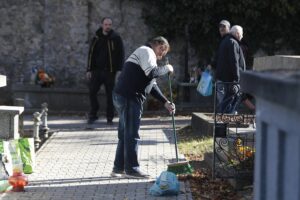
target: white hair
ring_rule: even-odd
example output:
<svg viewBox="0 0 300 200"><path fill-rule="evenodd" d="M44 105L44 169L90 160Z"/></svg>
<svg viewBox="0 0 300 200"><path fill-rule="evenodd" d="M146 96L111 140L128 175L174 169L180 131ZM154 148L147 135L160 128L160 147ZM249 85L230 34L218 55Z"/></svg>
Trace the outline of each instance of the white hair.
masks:
<svg viewBox="0 0 300 200"><path fill-rule="evenodd" d="M230 33L233 34L237 33L242 34L243 34L243 28L242 27L238 25L236 25L232 26L232 28L230 29Z"/></svg>

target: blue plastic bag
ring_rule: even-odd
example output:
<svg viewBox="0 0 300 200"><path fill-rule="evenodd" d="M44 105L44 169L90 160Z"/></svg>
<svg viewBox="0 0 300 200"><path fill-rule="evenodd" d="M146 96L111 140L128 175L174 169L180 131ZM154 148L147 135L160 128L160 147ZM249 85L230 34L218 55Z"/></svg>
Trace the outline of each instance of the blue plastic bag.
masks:
<svg viewBox="0 0 300 200"><path fill-rule="evenodd" d="M154 196L176 195L178 195L180 190L179 189L180 187L179 182L176 175L174 173L166 171L163 171L157 179L151 188L150 187L149 194L150 194Z"/></svg>
<svg viewBox="0 0 300 200"><path fill-rule="evenodd" d="M197 91L203 96L208 96L212 95L212 77L209 71L210 70L204 70L206 71L202 72L201 78L199 83L197 87Z"/></svg>

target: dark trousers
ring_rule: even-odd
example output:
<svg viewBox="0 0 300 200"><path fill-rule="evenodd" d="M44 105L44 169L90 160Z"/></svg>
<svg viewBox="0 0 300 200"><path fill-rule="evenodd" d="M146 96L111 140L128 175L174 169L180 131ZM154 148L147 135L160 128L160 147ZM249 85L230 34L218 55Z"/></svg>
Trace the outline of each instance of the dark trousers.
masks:
<svg viewBox="0 0 300 200"><path fill-rule="evenodd" d="M236 111L238 107L241 102L241 93L239 84L235 83L225 82L217 81L216 87L217 97L217 105L216 109L217 113L228 114L234 114Z"/></svg>
<svg viewBox="0 0 300 200"><path fill-rule="evenodd" d="M106 94L106 105L107 103L106 112L106 117L108 121L112 120L114 116L114 109L112 97L112 93L114 86L115 77L115 73L112 73L108 71L98 70L94 70L96 71L92 71L92 74L91 79L89 83L89 88L90 108L89 117L91 118L96 117L99 109L99 104L97 96L101 86L104 85Z"/></svg>
<svg viewBox="0 0 300 200"><path fill-rule="evenodd" d="M138 147L140 138L138 133L140 126L140 122L143 109L142 103L139 103L130 99L114 93L113 98L115 107L119 115L118 142L114 163L114 170L124 170L128 173L132 172L134 167L139 167L138 156Z"/></svg>

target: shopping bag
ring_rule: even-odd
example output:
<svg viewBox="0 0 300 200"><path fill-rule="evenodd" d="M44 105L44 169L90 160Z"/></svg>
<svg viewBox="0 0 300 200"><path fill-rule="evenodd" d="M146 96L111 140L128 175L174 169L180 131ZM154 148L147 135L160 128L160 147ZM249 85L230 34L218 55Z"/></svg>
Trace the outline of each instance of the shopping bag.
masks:
<svg viewBox="0 0 300 200"><path fill-rule="evenodd" d="M163 171L157 179L151 188L150 187L149 193L154 196L159 196L174 195L178 195L180 190L179 188L180 188L179 182L176 175L174 173L166 171Z"/></svg>
<svg viewBox="0 0 300 200"><path fill-rule="evenodd" d="M0 180L6 180L8 177L8 173L5 167L5 163L4 162L6 161L6 157L4 153L3 140L0 139ZM1 182L0 184L0 189L1 187ZM1 188L0 191L1 192L2 192Z"/></svg>
<svg viewBox="0 0 300 200"><path fill-rule="evenodd" d="M23 166L20 154L20 150L18 140L6 140L8 141L3 141L3 155L5 155L5 158L6 162L4 162L5 168L7 172L9 175L10 176L12 175L14 171L23 171Z"/></svg>
<svg viewBox="0 0 300 200"><path fill-rule="evenodd" d="M197 91L203 96L208 96L212 95L212 76L209 71L210 70L204 70L206 71L202 72L201 78L199 84L198 82Z"/></svg>
<svg viewBox="0 0 300 200"><path fill-rule="evenodd" d="M34 172L35 162L35 154L34 143L34 139L32 138L20 138L18 142L19 142L19 146L21 159L23 164L23 171L25 174L29 174Z"/></svg>

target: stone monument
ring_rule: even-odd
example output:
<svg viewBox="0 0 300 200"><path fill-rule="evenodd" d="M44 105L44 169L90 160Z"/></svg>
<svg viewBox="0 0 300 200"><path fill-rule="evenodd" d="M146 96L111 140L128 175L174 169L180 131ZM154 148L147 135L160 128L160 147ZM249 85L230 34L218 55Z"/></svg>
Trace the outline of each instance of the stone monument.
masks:
<svg viewBox="0 0 300 200"><path fill-rule="evenodd" d="M300 133L299 135L300 126L300 56L269 56L254 59L254 67L255 71L242 73L241 78L241 86L246 92L255 96L256 102L256 119L257 124L256 145L255 165L254 200L300 200Z"/></svg>
<svg viewBox="0 0 300 200"><path fill-rule="evenodd" d="M24 107L16 106L0 106L0 139L18 139L19 137L19 115L24 111ZM6 86L6 76L0 75L0 87Z"/></svg>

